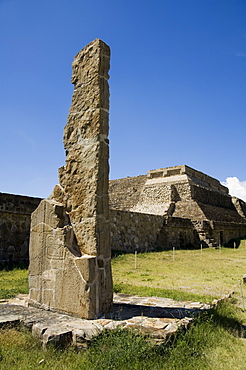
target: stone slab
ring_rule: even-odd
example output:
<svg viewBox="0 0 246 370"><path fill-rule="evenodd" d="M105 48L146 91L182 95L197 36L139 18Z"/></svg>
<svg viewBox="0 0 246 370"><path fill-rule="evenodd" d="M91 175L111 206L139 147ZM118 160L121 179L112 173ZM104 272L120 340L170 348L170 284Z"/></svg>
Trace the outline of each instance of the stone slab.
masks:
<svg viewBox="0 0 246 370"><path fill-rule="evenodd" d="M115 294L114 299L113 312L98 319L91 320L81 319L68 315L32 307L25 307L25 299L20 300L23 304L22 306L19 299L12 299L10 303L2 302L0 305L0 327L11 325L14 326L23 325L31 330L33 334L39 337L44 347L50 344L60 348L70 344L78 348L86 348L93 337L97 336L104 330L112 330L118 327L132 329L139 331L150 336L157 343L163 343L168 336L176 332L180 326L188 327L202 310L210 308L210 306L202 303L185 301L186 302L178 302L167 298L151 297L141 297L123 294Z"/></svg>

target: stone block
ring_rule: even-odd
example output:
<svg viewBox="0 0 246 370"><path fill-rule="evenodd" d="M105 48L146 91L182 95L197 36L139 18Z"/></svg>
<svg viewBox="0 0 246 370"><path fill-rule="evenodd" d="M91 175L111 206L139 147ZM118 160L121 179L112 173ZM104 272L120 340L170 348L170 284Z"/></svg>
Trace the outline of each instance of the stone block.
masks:
<svg viewBox="0 0 246 370"><path fill-rule="evenodd" d="M71 329L70 332L66 327L58 326L57 327L52 326L52 327L47 329L43 335L43 346L46 347L50 345L54 346L56 348L64 348L68 346L68 345L72 343L72 333Z"/></svg>
<svg viewBox="0 0 246 370"><path fill-rule="evenodd" d="M108 120L109 98L108 74L110 52L108 46L100 40L96 39L77 54L73 63L72 83L74 84L74 91L67 124L64 129L64 147L66 151L66 165L59 169L59 178L60 184L55 187L50 197L42 202L32 216L30 251L30 304L86 318L95 318L99 315L109 312L112 308L112 278L110 262L111 249L110 245L108 183L109 168L108 161L109 156L108 139ZM47 339L47 341L61 341L59 332L56 339Z"/></svg>
<svg viewBox="0 0 246 370"><path fill-rule="evenodd" d="M3 316L5 317L0 317L0 328L3 329L10 328L18 326L20 322L20 318L16 317L16 315L12 315L10 314L8 315Z"/></svg>

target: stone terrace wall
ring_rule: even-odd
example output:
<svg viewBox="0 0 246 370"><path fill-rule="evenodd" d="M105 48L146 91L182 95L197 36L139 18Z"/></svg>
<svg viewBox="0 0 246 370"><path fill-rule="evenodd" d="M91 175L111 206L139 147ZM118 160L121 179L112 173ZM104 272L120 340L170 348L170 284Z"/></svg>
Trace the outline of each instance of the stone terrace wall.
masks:
<svg viewBox="0 0 246 370"><path fill-rule="evenodd" d="M111 246L112 250L118 250L133 253L136 251L141 252L145 252L150 251L156 249L159 245L158 239L158 235L163 226L164 218L161 216L152 215L140 213L136 213L127 211L114 210L110 210L111 236Z"/></svg>
<svg viewBox="0 0 246 370"><path fill-rule="evenodd" d="M31 214L37 207L42 199L32 197L2 193L0 193L0 263L4 265L12 262L17 263L21 263L23 262L28 263L29 255L29 238L30 230Z"/></svg>
<svg viewBox="0 0 246 370"><path fill-rule="evenodd" d="M184 175L189 178L194 182L198 184L209 188L213 188L213 190L219 191L228 194L228 188L222 185L218 180L207 175L190 167L186 165L180 165L182 166L177 166L164 168L153 170L148 171L147 178L150 179L157 179L155 178L163 179L168 178L171 180L176 178L177 181L177 175L179 180L185 177Z"/></svg>
<svg viewBox="0 0 246 370"><path fill-rule="evenodd" d="M237 210L237 211L240 215L241 216L246 218L246 203L240 199L236 197L232 197L232 201L234 205Z"/></svg>
<svg viewBox="0 0 246 370"><path fill-rule="evenodd" d="M109 180L109 207L112 209L125 210L129 210L137 204L139 200L140 194L143 188L146 181L147 177L146 175L142 175L135 177L129 177L121 179L113 180Z"/></svg>
<svg viewBox="0 0 246 370"><path fill-rule="evenodd" d="M145 185L139 197L139 201L135 206L131 208L131 211L136 212L148 214L163 215L168 213L172 201L171 197L172 191L170 184L165 184L164 186L159 184L152 185Z"/></svg>
<svg viewBox="0 0 246 370"><path fill-rule="evenodd" d="M202 186L199 186L192 184L191 189L192 198L198 202L199 202L224 208L228 208L233 210L236 211L235 207L232 202L232 197L225 193L219 192L212 189L209 189Z"/></svg>
<svg viewBox="0 0 246 370"><path fill-rule="evenodd" d="M238 238L246 236L246 224L242 224L231 222L225 222L213 221L212 224L212 228L213 238L216 240L217 244L221 244L223 245L228 242L232 239Z"/></svg>
<svg viewBox="0 0 246 370"><path fill-rule="evenodd" d="M188 219L163 217L159 215L155 215L125 211L110 210L111 233L112 245L111 243L112 250L118 250L133 253L136 251L141 252L146 252L156 250L166 250L174 248L184 248L191 245L199 247L200 245L200 240L197 232L194 228L193 223Z"/></svg>
<svg viewBox="0 0 246 370"><path fill-rule="evenodd" d="M161 231L158 236L159 248L166 250L171 249L174 247L177 249L181 249L189 247L200 247L200 240L199 235L197 231L194 227L194 225L190 219L181 218L175 217L167 217L164 222L163 227Z"/></svg>
<svg viewBox="0 0 246 370"><path fill-rule="evenodd" d="M176 197L177 201L175 203L174 210L172 216L176 217L189 218L193 220L202 220L221 221L239 223L246 223L246 219L243 212L244 202L240 200L235 205L233 202L233 198L227 194L206 188L196 184L189 184L190 189L187 193L187 184L176 184L172 186L176 188ZM187 194L188 192L191 195L190 200Z"/></svg>
<svg viewBox="0 0 246 370"><path fill-rule="evenodd" d="M212 221L231 222L246 225L246 221L245 217L241 217L241 215L237 212L235 208L233 209L225 208L211 205L203 203L198 203L206 218L207 219Z"/></svg>
<svg viewBox="0 0 246 370"><path fill-rule="evenodd" d="M124 211L110 210L111 233L112 243L112 250L124 251L129 253L140 252L146 252L156 250L169 250L175 247L176 249L195 248L200 248L201 243L204 247L212 245L216 246L227 243L232 239L246 236L246 224L242 224L230 222L210 221L193 221L187 218L171 217L165 217L158 215L154 215Z"/></svg>

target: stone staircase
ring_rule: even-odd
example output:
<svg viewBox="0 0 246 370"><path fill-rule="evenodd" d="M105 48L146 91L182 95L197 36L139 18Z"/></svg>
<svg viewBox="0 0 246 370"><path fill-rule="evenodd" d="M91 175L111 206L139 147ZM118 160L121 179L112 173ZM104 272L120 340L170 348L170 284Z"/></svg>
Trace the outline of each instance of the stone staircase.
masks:
<svg viewBox="0 0 246 370"><path fill-rule="evenodd" d="M218 246L218 245L214 238L207 238L203 240L202 239L202 244L205 244L209 247L217 248Z"/></svg>

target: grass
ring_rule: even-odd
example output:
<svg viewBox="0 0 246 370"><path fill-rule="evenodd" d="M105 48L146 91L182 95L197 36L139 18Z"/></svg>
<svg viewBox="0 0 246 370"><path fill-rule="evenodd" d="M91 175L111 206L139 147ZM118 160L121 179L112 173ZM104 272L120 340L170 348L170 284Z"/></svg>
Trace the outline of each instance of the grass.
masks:
<svg viewBox="0 0 246 370"><path fill-rule="evenodd" d="M174 256L172 251L168 251L149 253L142 253L137 255L137 268L135 268L135 256L131 254L120 255L112 260L112 266L115 288L123 293L147 295L151 294L165 296L176 299L210 301L215 298L219 298L229 293L233 290L239 291L240 282L245 273L246 257L246 240L242 240L239 248L235 250L228 248L215 249L209 248L202 251L198 250L179 250L175 251Z"/></svg>
<svg viewBox="0 0 246 370"><path fill-rule="evenodd" d="M198 370L217 369L245 369L246 357L246 349L245 340L240 338L241 322L241 312L228 302L205 314L186 332L180 331L163 346L155 346L143 336L131 331L118 329L114 331L105 332L93 340L88 350L77 353L71 348L61 351L51 347L44 351L37 340L28 331L12 329L0 330L0 369L23 370L40 368L45 369L74 370L78 369L85 370L113 369L118 370L143 370L147 369L158 370L189 370L194 369Z"/></svg>
<svg viewBox="0 0 246 370"><path fill-rule="evenodd" d="M114 290L116 293L120 293L136 295L145 296L156 296L166 298L170 298L179 301L192 301L209 302L216 298L215 296L210 296L206 295L198 294L177 290L173 290L157 288L153 288L148 286L135 286L128 284L120 283L118 284L114 284Z"/></svg>
<svg viewBox="0 0 246 370"><path fill-rule="evenodd" d="M4 270L0 271L0 299L6 299L14 297L18 294L27 294L28 292L28 271L25 269L20 269L16 268L16 269L10 271L6 271Z"/></svg>
<svg viewBox="0 0 246 370"><path fill-rule="evenodd" d="M228 248L221 248L221 250L211 249L195 250L179 250L175 251L174 260L172 251L168 251L137 254L137 267L135 270L135 256L132 254L123 254L112 259L112 266L115 291L128 294L135 294L145 296L157 296L171 298L178 300L189 300L207 302L225 295L234 290L239 293L239 283L245 273L246 257L246 240L242 240L239 247L236 250ZM27 269L15 269L11 271L0 271L0 299L15 297L19 293L28 293Z"/></svg>
<svg viewBox="0 0 246 370"><path fill-rule="evenodd" d="M208 312L204 313L187 332L181 330L163 346L155 346L143 336L132 331L118 329L114 331L105 332L93 340L88 350L77 353L71 348L61 351L51 347L44 351L38 340L32 337L31 333L23 329L10 329L0 330L0 369L22 370L39 368L46 369L91 370L104 369L143 370L147 369L158 370L190 370L221 369L246 370L246 340L241 338L242 332L242 323L246 323L246 313L241 310L230 302L226 302ZM202 251L176 251L174 258L172 252L164 252L141 254L137 255L137 266L136 270L134 255L121 255L112 260L113 267L114 285L116 291L132 294L161 296L184 300L193 300L205 301L226 294L234 288L239 291L239 281L245 273L244 269L246 257L246 241L242 241L237 250L223 248L219 250L207 249ZM16 269L12 271L0 271L0 298L8 298L19 293L27 293L27 270L20 270Z"/></svg>

